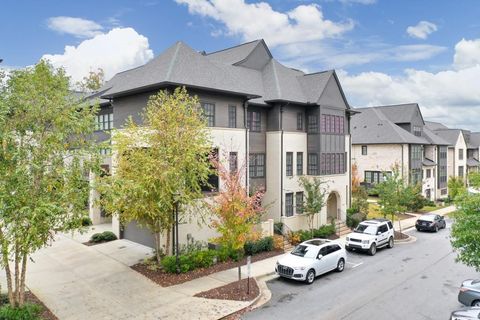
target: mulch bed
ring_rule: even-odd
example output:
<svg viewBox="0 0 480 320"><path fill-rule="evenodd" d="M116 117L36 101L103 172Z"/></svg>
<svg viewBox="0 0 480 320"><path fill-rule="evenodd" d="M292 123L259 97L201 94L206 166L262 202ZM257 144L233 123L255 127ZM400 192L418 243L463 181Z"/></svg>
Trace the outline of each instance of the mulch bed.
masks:
<svg viewBox="0 0 480 320"><path fill-rule="evenodd" d="M111 241L107 241L93 242L89 241L87 242L81 243L87 246L93 246L101 244L108 242L109 242Z"/></svg>
<svg viewBox="0 0 480 320"><path fill-rule="evenodd" d="M42 301L35 296L32 292L28 291L29 292L25 292L25 298L26 302L34 304L41 306L42 310L41 314L40 315L42 319L47 320L59 320L48 308Z"/></svg>
<svg viewBox="0 0 480 320"><path fill-rule="evenodd" d="M240 266L246 266L246 257L237 262L232 260L216 264L211 267L198 269L186 273L176 274L168 273L161 269L155 270L150 270L146 264L139 263L131 267L134 270L140 273L161 286L166 287L179 284L193 280L198 278L229 269ZM275 250L267 252L263 252L252 256L251 263L282 254L284 254L284 250Z"/></svg>
<svg viewBox="0 0 480 320"><path fill-rule="evenodd" d="M409 238L409 236L403 233L397 232L399 231L394 231L394 239L397 240L403 240Z"/></svg>
<svg viewBox="0 0 480 320"><path fill-rule="evenodd" d="M239 281L233 282L223 286L199 293L193 296L198 297L212 299L228 300L245 301L251 301L259 296L260 292L259 288L254 278L248 279L243 279ZM250 289L247 295L248 283L250 284Z"/></svg>

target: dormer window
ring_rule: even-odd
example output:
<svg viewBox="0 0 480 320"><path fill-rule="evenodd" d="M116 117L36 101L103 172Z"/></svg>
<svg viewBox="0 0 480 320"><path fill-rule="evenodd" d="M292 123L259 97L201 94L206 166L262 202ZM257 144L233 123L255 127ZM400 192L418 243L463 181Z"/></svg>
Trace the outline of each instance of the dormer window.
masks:
<svg viewBox="0 0 480 320"><path fill-rule="evenodd" d="M422 128L419 126L413 126L413 131L415 136L421 137L422 135Z"/></svg>

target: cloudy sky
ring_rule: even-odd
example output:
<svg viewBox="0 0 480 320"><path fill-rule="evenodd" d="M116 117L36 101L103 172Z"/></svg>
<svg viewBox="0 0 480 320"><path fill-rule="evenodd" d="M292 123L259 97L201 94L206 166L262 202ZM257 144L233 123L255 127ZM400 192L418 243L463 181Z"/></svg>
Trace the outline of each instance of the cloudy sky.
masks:
<svg viewBox="0 0 480 320"><path fill-rule="evenodd" d="M286 65L310 72L336 68L350 104L355 107L412 102L419 102L426 120L439 121L451 126L480 131L480 13L480 3L476 0L451 1L447 0L278 0L143 0L23 1L5 0L0 6L0 56L4 60L0 67L8 69L31 65L43 58L49 59L54 65L63 66L74 80L79 80L90 71L102 67L108 79L116 73L145 63L177 41L182 40L197 50L213 51L263 37L276 58Z"/></svg>

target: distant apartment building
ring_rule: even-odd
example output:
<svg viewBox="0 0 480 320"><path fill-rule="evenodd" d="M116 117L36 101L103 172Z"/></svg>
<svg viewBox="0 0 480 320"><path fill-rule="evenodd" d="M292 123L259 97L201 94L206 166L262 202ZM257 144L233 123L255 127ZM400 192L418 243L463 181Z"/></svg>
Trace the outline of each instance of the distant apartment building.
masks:
<svg viewBox="0 0 480 320"><path fill-rule="evenodd" d="M329 219L345 220L350 201L350 117L352 113L335 72L329 71L307 74L283 65L274 59L263 39L211 53L198 52L180 41L143 66L117 74L95 95L104 101L99 114L99 131L115 127L120 129L130 115L140 123L140 113L151 95L162 89L172 89L179 86L185 86L190 94L198 96L210 130L212 146L222 161L229 164L232 169L241 167L245 163L246 187L250 190L265 188L264 204L268 204L268 212L265 218L281 221L292 230L308 228L300 205L306 197L299 183L300 176L319 177L328 183L328 199L325 207L315 220L316 225L326 224ZM121 237L152 246L153 236L133 222L123 227L114 216L113 223L114 229ZM198 240L207 240L216 234L207 227L184 222L180 227L180 241L185 243L187 234L191 234ZM215 188L208 194L215 196L215 191L222 189L222 181L211 179ZM101 210L91 207L91 215L100 217ZM106 154L105 166L113 164ZM114 173L115 168L107 168Z"/></svg>
<svg viewBox="0 0 480 320"><path fill-rule="evenodd" d="M447 196L447 182L448 150L449 142L437 135L426 126L418 104L412 103L399 105L382 106L366 108L356 108L360 113L352 118L351 128L352 134L352 163L357 165L360 180L367 186L372 186L383 181L386 175L391 174L393 168L397 166L403 179L412 184L421 184L423 196L431 200L436 200Z"/></svg>
<svg viewBox="0 0 480 320"><path fill-rule="evenodd" d="M448 176L459 177L465 180L468 172L475 172L479 170L480 163L479 160L480 133L473 133L468 130L460 129L451 129L442 124L434 122L426 122L426 126L438 136L449 142L448 155Z"/></svg>

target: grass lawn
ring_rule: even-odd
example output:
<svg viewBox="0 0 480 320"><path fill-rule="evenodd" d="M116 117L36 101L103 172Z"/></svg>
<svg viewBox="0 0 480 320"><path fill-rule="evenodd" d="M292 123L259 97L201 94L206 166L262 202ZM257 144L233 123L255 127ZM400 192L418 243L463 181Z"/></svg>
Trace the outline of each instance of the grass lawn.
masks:
<svg viewBox="0 0 480 320"><path fill-rule="evenodd" d="M383 214L381 213L379 205L375 203L369 203L369 209L367 217L367 219L384 218ZM403 220L409 218L413 217L412 216L404 214L400 214L402 215L397 215L395 216L395 220L399 220L397 219ZM391 219L391 217L387 216L387 219Z"/></svg>
<svg viewBox="0 0 480 320"><path fill-rule="evenodd" d="M444 205L446 206L426 206L419 210L420 213L426 213L441 209L446 207L449 205Z"/></svg>

